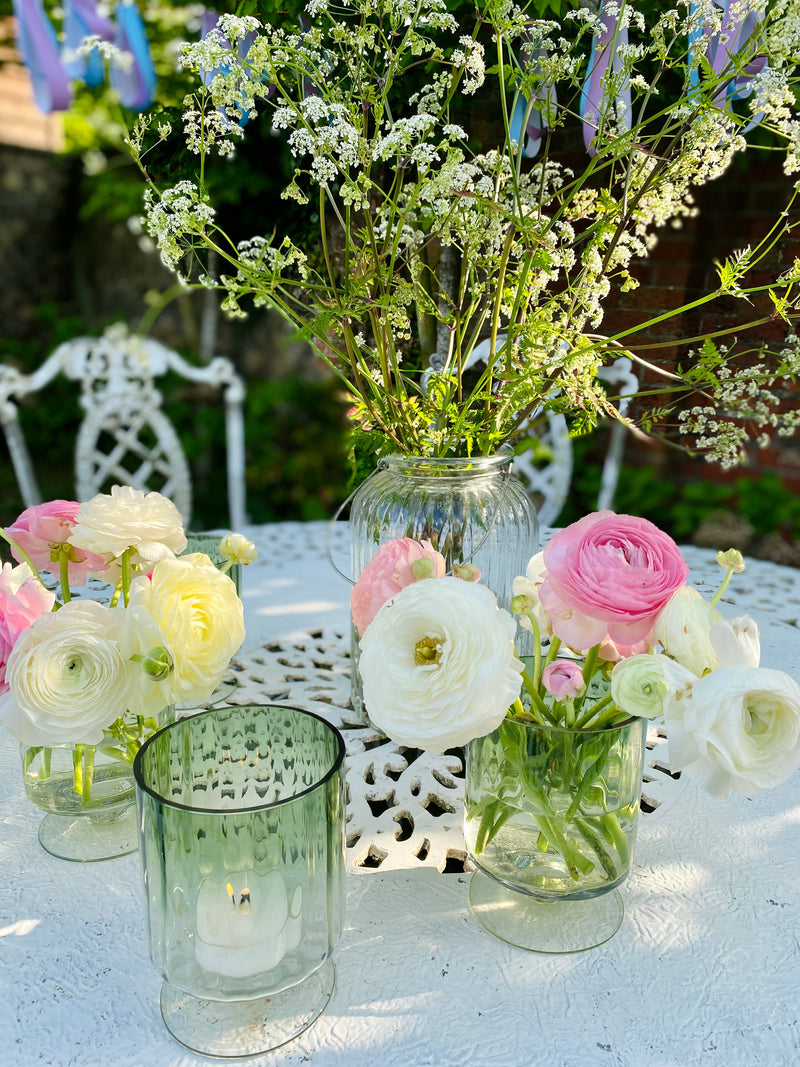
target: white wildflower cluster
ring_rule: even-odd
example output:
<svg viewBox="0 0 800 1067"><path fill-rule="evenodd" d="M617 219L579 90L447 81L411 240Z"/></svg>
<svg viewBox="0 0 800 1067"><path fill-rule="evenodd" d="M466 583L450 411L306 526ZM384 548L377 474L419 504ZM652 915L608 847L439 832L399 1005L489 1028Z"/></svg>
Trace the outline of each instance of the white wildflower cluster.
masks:
<svg viewBox="0 0 800 1067"><path fill-rule="evenodd" d="M158 198L150 189L145 191L145 213L144 226L148 234L155 240L163 261L168 268L177 270L194 235L201 234L213 221L215 213L206 197L193 182L185 180L163 191Z"/></svg>
<svg viewBox="0 0 800 1067"><path fill-rule="evenodd" d="M464 78L461 85L462 92L466 95L472 95L483 85L485 77L484 48L482 44L467 36L461 36L459 41L460 47L454 50L451 56L451 62L457 67L462 67L464 71Z"/></svg>
<svg viewBox="0 0 800 1067"><path fill-rule="evenodd" d="M728 366L719 367L712 385L704 388L709 402L679 412L680 432L693 435L695 446L706 453L709 460L718 462L724 467L733 467L746 459L746 447L755 430L761 430L757 443L762 447L771 441L771 432L781 436L792 436L800 425L800 411L794 406L787 408L782 397L776 390L779 378L792 376L800 367L800 342L795 334L790 334L777 356L777 366L774 372L767 372L761 363L733 370Z"/></svg>

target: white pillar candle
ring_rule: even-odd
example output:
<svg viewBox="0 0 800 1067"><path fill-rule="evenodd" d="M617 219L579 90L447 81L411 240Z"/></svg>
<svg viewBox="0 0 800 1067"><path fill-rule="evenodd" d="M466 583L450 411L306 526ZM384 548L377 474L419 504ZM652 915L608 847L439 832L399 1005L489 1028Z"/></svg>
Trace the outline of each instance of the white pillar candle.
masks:
<svg viewBox="0 0 800 1067"><path fill-rule="evenodd" d="M290 904L282 876L275 870L259 877L252 872L240 872L231 875L229 881L205 880L200 887L197 900L195 930L195 953L198 964L205 970L225 977L238 978L250 977L274 969L287 953L299 946L301 930L302 887L296 886Z"/></svg>

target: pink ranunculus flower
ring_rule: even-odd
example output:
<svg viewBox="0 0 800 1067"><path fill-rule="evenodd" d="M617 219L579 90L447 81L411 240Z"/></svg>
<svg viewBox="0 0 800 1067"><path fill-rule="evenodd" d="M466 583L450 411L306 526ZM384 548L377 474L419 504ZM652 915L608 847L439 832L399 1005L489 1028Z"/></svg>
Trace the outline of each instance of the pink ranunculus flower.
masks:
<svg viewBox="0 0 800 1067"><path fill-rule="evenodd" d="M351 593L351 610L353 622L360 637L364 632L385 602L405 587L425 577L443 577L447 571L444 556L435 550L429 541L419 541L406 537L393 540L382 545L360 574ZM425 566L424 562L429 560L432 566ZM415 567L422 560L424 565ZM420 574L427 569L430 573Z"/></svg>
<svg viewBox="0 0 800 1067"><path fill-rule="evenodd" d="M541 603L550 616L555 634L570 647L579 650L588 649L608 638L618 646L633 646L647 637L659 613L672 595L686 580L689 570L675 542L650 521L641 518L602 511L587 516L553 535L544 552L546 576L539 589Z"/></svg>
<svg viewBox="0 0 800 1067"><path fill-rule="evenodd" d="M584 691L585 685L581 668L575 661L556 659L546 666L542 675L542 682L547 691L558 701L574 698Z"/></svg>
<svg viewBox="0 0 800 1067"><path fill-rule="evenodd" d="M6 668L9 656L19 635L42 616L50 612L55 599L54 594L46 589L31 571L27 564L13 565L7 562L0 570L0 693L7 691Z"/></svg>
<svg viewBox="0 0 800 1067"><path fill-rule="evenodd" d="M95 574L102 573L104 566L102 557L76 547L68 543L75 525L77 513L80 506L78 502L60 499L26 508L11 526L6 528L6 535L23 549L40 572L48 572L58 577L60 573L58 553L62 546L67 549L69 582L72 585L84 585L90 573ZM22 558L12 545L11 552L18 561L22 562Z"/></svg>

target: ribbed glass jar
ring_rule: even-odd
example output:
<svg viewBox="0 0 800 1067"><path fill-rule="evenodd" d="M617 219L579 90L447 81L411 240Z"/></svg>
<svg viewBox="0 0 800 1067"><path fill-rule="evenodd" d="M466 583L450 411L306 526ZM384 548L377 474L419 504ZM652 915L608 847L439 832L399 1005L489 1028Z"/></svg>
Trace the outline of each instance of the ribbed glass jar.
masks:
<svg viewBox="0 0 800 1067"><path fill-rule="evenodd" d="M512 474L513 452L508 446L492 456L433 458L394 454L381 458L377 470L360 486L353 499L350 511L352 576L356 578L384 543L404 536L427 541L444 556L448 571L457 563L471 563L481 571L481 582L497 595L501 607L509 607L514 577L524 574L529 561L539 548L538 527L535 508L521 481ZM358 663L359 639L354 627L352 633L352 706L357 713L364 712Z"/></svg>

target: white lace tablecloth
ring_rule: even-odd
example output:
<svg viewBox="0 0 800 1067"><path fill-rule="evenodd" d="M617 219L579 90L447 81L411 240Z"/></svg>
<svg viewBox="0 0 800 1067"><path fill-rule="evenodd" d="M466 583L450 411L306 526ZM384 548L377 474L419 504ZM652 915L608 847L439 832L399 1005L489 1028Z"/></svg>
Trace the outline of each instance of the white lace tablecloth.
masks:
<svg viewBox="0 0 800 1067"><path fill-rule="evenodd" d="M237 700L276 701L311 708L341 726L347 740L349 798L347 923L337 957L337 989L325 1014L306 1034L282 1050L247 1062L266 1067L312 1063L317 1067L465 1067L796 1067L800 1060L800 775L761 797L715 802L669 772L664 739L653 736L644 791L650 809L642 816L633 873L622 890L627 914L620 932L606 946L577 956L541 957L507 946L484 931L468 913L460 820L461 770L458 758L421 756L414 760L353 719L348 709L349 587L328 562L328 546L340 569L347 571L347 526L340 523L328 539L326 523L263 526L249 531L262 555L244 574L243 590L248 636L236 663ZM157 1005L160 979L148 959L137 856L85 866L56 860L42 851L35 836L40 816L23 795L17 747L3 734L0 745L0 1066L195 1067L210 1062L180 1049L164 1030ZM734 578L725 613L751 612L761 625L764 665L784 668L800 680L800 572L749 560L747 572ZM710 551L686 549L693 580L708 594L722 575Z"/></svg>

